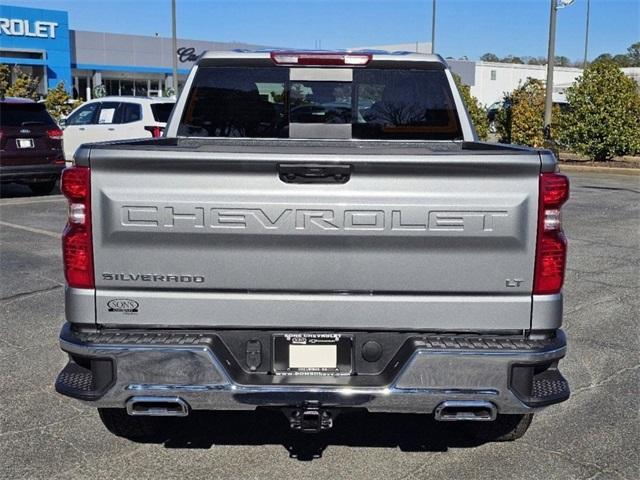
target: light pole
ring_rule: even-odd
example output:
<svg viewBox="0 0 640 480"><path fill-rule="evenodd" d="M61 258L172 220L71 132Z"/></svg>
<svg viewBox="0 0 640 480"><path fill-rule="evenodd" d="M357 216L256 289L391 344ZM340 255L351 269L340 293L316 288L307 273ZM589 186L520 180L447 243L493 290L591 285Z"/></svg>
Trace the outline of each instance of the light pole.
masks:
<svg viewBox="0 0 640 480"><path fill-rule="evenodd" d="M436 14L436 0L432 0L432 15L431 36L431 53L435 53L435 36Z"/></svg>
<svg viewBox="0 0 640 480"><path fill-rule="evenodd" d="M551 0L548 53L547 64L546 94L545 101L544 124L544 134L546 139L550 139L551 135L552 105L553 83L553 74L555 55L556 18L558 10L566 7L572 4L575 0Z"/></svg>
<svg viewBox="0 0 640 480"><path fill-rule="evenodd" d="M172 0L171 4L172 8L172 60L173 58L172 66L173 84L172 86L176 96L176 98L179 92L178 87L178 80L177 57L177 44L176 21L176 0Z"/></svg>
<svg viewBox="0 0 640 480"><path fill-rule="evenodd" d="M588 49L589 31L590 11L590 0L587 0L586 21L585 39L584 52L583 69L586 69L587 65Z"/></svg>

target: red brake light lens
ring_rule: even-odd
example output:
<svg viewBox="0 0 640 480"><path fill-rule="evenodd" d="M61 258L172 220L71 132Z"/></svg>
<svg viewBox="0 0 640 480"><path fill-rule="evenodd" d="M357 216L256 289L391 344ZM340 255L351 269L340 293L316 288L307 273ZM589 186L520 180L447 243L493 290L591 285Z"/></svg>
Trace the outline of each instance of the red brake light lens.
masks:
<svg viewBox="0 0 640 480"><path fill-rule="evenodd" d="M538 231L533 294L552 294L559 293L563 284L566 265L567 242L562 229L561 223L560 208L567 200L569 196L569 182L566 176L554 173L544 173L539 176L540 180Z"/></svg>
<svg viewBox="0 0 640 480"><path fill-rule="evenodd" d="M55 128L57 129L51 129L47 131L47 134L50 140L62 140L63 136L63 131L59 129Z"/></svg>
<svg viewBox="0 0 640 480"><path fill-rule="evenodd" d="M61 191L71 202L83 202L88 199L90 186L90 170L86 167L74 167L63 170L61 181Z"/></svg>
<svg viewBox="0 0 640 480"><path fill-rule="evenodd" d="M69 212L68 221L62 236L63 258L65 276L69 286L75 288L95 288L93 261L93 252L91 222L90 183L90 168L75 166L63 170L61 184L62 193L69 199Z"/></svg>
<svg viewBox="0 0 640 480"><path fill-rule="evenodd" d="M93 264L92 253L91 236L90 232L84 231L76 231L73 227L67 226L63 234L63 255L65 276L69 287L78 288L94 288Z"/></svg>
<svg viewBox="0 0 640 480"><path fill-rule="evenodd" d="M561 289L563 284L566 262L566 241L563 232L559 231L543 235L541 241L539 241L537 249L536 274L534 289L534 294L551 294L558 293Z"/></svg>
<svg viewBox="0 0 640 480"><path fill-rule="evenodd" d="M552 173L554 174L541 174L540 192L545 208L558 208L568 200L569 192L569 181L567 177L563 175Z"/></svg>
<svg viewBox="0 0 640 480"><path fill-rule="evenodd" d="M318 52L271 52L270 56L273 62L278 65L301 66L342 66L355 67L367 65L371 60L371 54L362 53Z"/></svg>

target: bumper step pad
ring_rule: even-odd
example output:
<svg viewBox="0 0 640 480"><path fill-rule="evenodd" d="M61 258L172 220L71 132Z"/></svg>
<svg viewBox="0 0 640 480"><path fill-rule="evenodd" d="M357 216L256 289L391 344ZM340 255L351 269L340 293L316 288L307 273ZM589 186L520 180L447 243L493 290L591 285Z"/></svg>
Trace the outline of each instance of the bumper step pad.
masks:
<svg viewBox="0 0 640 480"><path fill-rule="evenodd" d="M569 383L562 375L556 367L551 367L544 371L533 375L526 393L522 389L514 388L514 390L522 402L531 407L541 407L561 402L567 400L570 395Z"/></svg>
<svg viewBox="0 0 640 480"><path fill-rule="evenodd" d="M94 400L98 399L113 385L115 378L113 364L110 359L85 359L86 367L77 363L72 357L58 376L55 383L55 388L57 392L71 397L86 400Z"/></svg>
<svg viewBox="0 0 640 480"><path fill-rule="evenodd" d="M68 394L75 393L81 395L94 391L93 373L90 369L82 367L75 363L68 363L58 376L56 383L56 390L59 391L63 390Z"/></svg>
<svg viewBox="0 0 640 480"><path fill-rule="evenodd" d="M534 376L532 388L532 397L544 402L554 402L569 396L570 391L568 382L560 373L558 370L548 370L538 375Z"/></svg>
<svg viewBox="0 0 640 480"><path fill-rule="evenodd" d="M93 392L95 389L93 381L93 373L90 369L82 367L76 363L69 362L60 373L56 381L56 390L61 393L72 396L78 396L83 397Z"/></svg>

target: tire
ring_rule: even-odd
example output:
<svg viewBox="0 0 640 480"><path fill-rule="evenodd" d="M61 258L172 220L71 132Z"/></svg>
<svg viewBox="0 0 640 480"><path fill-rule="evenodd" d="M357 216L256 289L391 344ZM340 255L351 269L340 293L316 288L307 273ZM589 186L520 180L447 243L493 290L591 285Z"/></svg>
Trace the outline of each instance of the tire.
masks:
<svg viewBox="0 0 640 480"><path fill-rule="evenodd" d="M514 441L520 438L525 434L532 422L534 414L508 415L499 415L494 422L480 422L473 425L473 435L478 439L483 441L502 442Z"/></svg>
<svg viewBox="0 0 640 480"><path fill-rule="evenodd" d="M39 195L47 195L51 193L55 187L56 183L56 179L52 179L54 180L49 180L45 182L32 183L28 184L29 187L34 194Z"/></svg>
<svg viewBox="0 0 640 480"><path fill-rule="evenodd" d="M105 427L114 435L132 440L142 440L147 439L152 440L158 438L162 433L167 432L170 422L166 419L148 417L132 416L128 415L125 409L109 408L98 408L100 418Z"/></svg>

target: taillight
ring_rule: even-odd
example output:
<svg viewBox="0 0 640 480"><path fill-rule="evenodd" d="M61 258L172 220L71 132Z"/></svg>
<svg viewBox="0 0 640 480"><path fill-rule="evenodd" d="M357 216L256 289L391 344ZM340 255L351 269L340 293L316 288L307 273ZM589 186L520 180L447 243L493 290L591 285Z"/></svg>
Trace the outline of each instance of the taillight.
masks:
<svg viewBox="0 0 640 480"><path fill-rule="evenodd" d="M151 132L153 138L157 138L162 136L164 129L164 127L158 126L145 126L144 129L150 132Z"/></svg>
<svg viewBox="0 0 640 480"><path fill-rule="evenodd" d="M73 166L62 171L61 190L68 200L68 220L62 236L63 258L65 276L69 287L80 288L94 288L93 253L91 225L90 184L90 169L87 167Z"/></svg>
<svg viewBox="0 0 640 480"><path fill-rule="evenodd" d="M57 129L51 129L47 131L47 134L50 140L62 140L63 136L63 134L62 130L55 128Z"/></svg>
<svg viewBox="0 0 640 480"><path fill-rule="evenodd" d="M321 66L349 66L354 67L367 65L371 60L371 54L364 53L332 52L303 52L273 51L270 55L273 62L278 65Z"/></svg>
<svg viewBox="0 0 640 480"><path fill-rule="evenodd" d="M539 194L539 212L537 244L533 294L552 294L560 292L563 283L566 263L567 243L562 229L560 209L569 197L569 181L566 176L554 173L544 173L540 175Z"/></svg>

